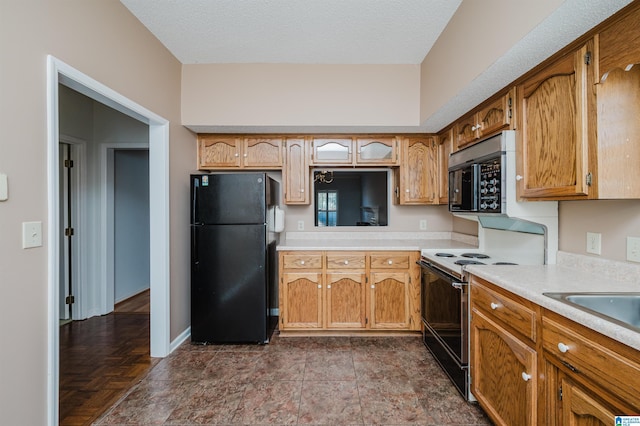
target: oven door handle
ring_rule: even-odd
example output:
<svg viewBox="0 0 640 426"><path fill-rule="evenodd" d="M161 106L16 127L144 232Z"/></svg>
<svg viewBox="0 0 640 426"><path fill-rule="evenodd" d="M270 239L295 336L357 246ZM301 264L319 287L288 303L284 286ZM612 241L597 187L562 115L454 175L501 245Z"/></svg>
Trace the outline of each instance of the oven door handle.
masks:
<svg viewBox="0 0 640 426"><path fill-rule="evenodd" d="M436 275L445 280L452 283L452 287L453 286L457 288L460 289L462 288L457 286L453 284L465 285L468 283L462 282L457 282L458 278L447 273L441 270L435 266L431 264L423 262L417 262L421 267L427 269Z"/></svg>

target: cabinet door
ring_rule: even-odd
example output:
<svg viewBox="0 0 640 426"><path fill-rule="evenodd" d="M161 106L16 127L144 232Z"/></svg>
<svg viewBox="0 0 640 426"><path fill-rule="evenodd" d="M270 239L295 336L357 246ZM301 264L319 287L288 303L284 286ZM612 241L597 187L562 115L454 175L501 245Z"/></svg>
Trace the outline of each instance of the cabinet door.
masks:
<svg viewBox="0 0 640 426"><path fill-rule="evenodd" d="M292 273L286 272L282 274L280 290L280 307L281 325L283 329L309 328L322 328L322 274L310 272L308 273Z"/></svg>
<svg viewBox="0 0 640 426"><path fill-rule="evenodd" d="M409 274L406 272L370 272L370 327L376 329L405 329L409 328Z"/></svg>
<svg viewBox="0 0 640 426"><path fill-rule="evenodd" d="M438 138L438 204L448 204L448 166L449 156L453 148L453 129L448 129L448 130L440 134Z"/></svg>
<svg viewBox="0 0 640 426"><path fill-rule="evenodd" d="M505 128L509 127L511 119L511 105L512 100L510 95L505 95L479 110L476 115L477 121L478 121L477 128L480 137L486 136Z"/></svg>
<svg viewBox="0 0 640 426"><path fill-rule="evenodd" d="M326 274L326 308L327 316L326 320L327 328L365 328L365 276L364 272L358 273L348 273L334 272Z"/></svg>
<svg viewBox="0 0 640 426"><path fill-rule="evenodd" d="M240 168L241 164L240 152L241 148L241 138L207 135L198 135L198 149L197 153L198 159L198 169Z"/></svg>
<svg viewBox="0 0 640 426"><path fill-rule="evenodd" d="M283 171L284 193L284 200L285 204L290 204L307 205L310 203L309 190L309 169L306 145L306 141L301 137L296 139L286 139L285 144L285 155Z"/></svg>
<svg viewBox="0 0 640 426"><path fill-rule="evenodd" d="M623 412L619 408L609 406L596 398L576 384L566 378L562 378L560 381L562 392L562 422L563 426L609 426L614 425L615 417Z"/></svg>
<svg viewBox="0 0 640 426"><path fill-rule="evenodd" d="M242 159L243 167L264 169L271 168L277 169L282 167L283 161L282 138L245 138L243 142L243 150Z"/></svg>
<svg viewBox="0 0 640 426"><path fill-rule="evenodd" d="M472 380L472 392L483 408L497 425L536 425L537 389L536 351L519 340L479 310L473 308L471 326L470 368Z"/></svg>
<svg viewBox="0 0 640 426"><path fill-rule="evenodd" d="M408 138L403 141L403 161L400 172L400 204L432 204L437 203L438 199L436 196L438 177L438 170L437 149L434 136L424 138Z"/></svg>
<svg viewBox="0 0 640 426"><path fill-rule="evenodd" d="M478 140L478 123L476 123L476 114L469 114L471 115L462 118L456 123L455 128L455 137L456 149L460 149L465 147L469 145Z"/></svg>
<svg viewBox="0 0 640 426"><path fill-rule="evenodd" d="M640 7L636 7L629 14L602 31L599 35L599 72L597 88L598 178L598 198L614 199L640 198L640 168L635 161L629 160L640 158L640 120Z"/></svg>
<svg viewBox="0 0 640 426"><path fill-rule="evenodd" d="M590 192L587 175L589 171L589 145L591 140L595 144L594 122L596 117L588 117L595 112L594 79L594 68L590 63L590 56L593 49L593 40L575 52L567 55L528 80L518 88L521 122L521 137L518 173L521 177L519 184L519 195L523 197L560 199L568 197L575 198L587 198Z"/></svg>
<svg viewBox="0 0 640 426"><path fill-rule="evenodd" d="M356 138L356 145L357 149L356 156L356 163L368 165L397 165L398 163L397 145L395 137L386 137L384 138Z"/></svg>
<svg viewBox="0 0 640 426"><path fill-rule="evenodd" d="M312 142L313 155L312 160L313 164L353 164L353 152L352 148L353 142L351 138L336 138L332 139L328 138L314 138Z"/></svg>

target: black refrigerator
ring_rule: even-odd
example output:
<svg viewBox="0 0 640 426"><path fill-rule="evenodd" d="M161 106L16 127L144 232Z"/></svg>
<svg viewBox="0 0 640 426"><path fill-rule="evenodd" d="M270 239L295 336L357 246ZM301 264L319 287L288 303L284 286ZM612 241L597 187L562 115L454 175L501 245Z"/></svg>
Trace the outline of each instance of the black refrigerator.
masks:
<svg viewBox="0 0 640 426"><path fill-rule="evenodd" d="M215 173L191 176L191 342L201 344L230 343L267 343L278 319L271 314L271 303L276 286L276 234L272 232L273 217L279 194L279 184L264 173Z"/></svg>

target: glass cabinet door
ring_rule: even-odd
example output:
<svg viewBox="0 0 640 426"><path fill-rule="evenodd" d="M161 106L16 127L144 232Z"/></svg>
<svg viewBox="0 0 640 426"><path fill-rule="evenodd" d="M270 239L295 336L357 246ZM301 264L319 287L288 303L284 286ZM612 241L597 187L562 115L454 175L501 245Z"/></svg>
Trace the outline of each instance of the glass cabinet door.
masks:
<svg viewBox="0 0 640 426"><path fill-rule="evenodd" d="M386 164L393 165L397 164L396 140L393 136L388 138L366 139L361 138L357 139L357 153L356 162L358 163L373 164Z"/></svg>
<svg viewBox="0 0 640 426"><path fill-rule="evenodd" d="M313 164L350 164L353 162L352 151L352 138L347 138L343 139L313 139Z"/></svg>

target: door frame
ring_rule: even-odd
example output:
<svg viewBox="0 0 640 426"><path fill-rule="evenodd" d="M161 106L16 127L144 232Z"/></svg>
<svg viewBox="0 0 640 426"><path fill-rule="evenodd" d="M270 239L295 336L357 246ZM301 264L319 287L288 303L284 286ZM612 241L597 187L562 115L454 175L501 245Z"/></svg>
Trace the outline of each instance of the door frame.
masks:
<svg viewBox="0 0 640 426"><path fill-rule="evenodd" d="M150 226L153 231L150 236L150 279L151 283L150 352L152 357L165 357L170 351L170 231L169 200L169 121L147 109L54 57L47 55L47 207L47 292L48 325L47 331L47 424L53 426L58 423L59 383L59 272L60 258L58 225L59 221L59 178L58 173L59 151L59 111L58 84L63 84L118 111L149 125L149 153L150 193Z"/></svg>
<svg viewBox="0 0 640 426"><path fill-rule="evenodd" d="M73 177L72 189L72 220L74 231L77 236L72 247L72 259L71 263L72 267L72 293L75 297L75 302L70 319L74 320L86 318L86 293L82 287L87 281L85 263L88 244L87 233L84 232L86 225L86 210L83 204L85 198L86 166L86 141L82 139L67 135L59 135L58 145L65 144L70 145L72 149L74 165L71 173Z"/></svg>

